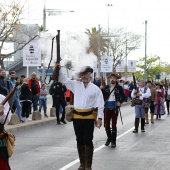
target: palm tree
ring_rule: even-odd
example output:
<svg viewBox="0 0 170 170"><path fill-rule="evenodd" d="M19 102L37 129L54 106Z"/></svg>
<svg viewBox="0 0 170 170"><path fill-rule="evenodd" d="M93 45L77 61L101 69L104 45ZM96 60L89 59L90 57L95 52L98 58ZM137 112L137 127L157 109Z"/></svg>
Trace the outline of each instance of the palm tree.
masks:
<svg viewBox="0 0 170 170"><path fill-rule="evenodd" d="M103 40L102 35L106 35L106 34L104 31L103 32L101 27L100 30L97 30L96 26L95 28L94 26L93 29L92 27L90 31L90 29L86 29L86 32L85 32L89 37L89 41L90 45L88 49L87 50L88 53L93 52L98 58L99 60L100 58L100 56L105 54L107 52L109 41L108 39L104 39Z"/></svg>

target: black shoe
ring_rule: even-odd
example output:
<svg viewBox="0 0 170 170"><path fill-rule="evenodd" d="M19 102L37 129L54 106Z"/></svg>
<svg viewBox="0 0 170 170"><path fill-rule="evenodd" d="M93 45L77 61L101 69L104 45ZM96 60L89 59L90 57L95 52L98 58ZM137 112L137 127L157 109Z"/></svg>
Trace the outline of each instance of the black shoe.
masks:
<svg viewBox="0 0 170 170"><path fill-rule="evenodd" d="M44 117L48 117L48 115L46 114L44 114Z"/></svg>
<svg viewBox="0 0 170 170"><path fill-rule="evenodd" d="M138 130L134 129L133 132L134 133L138 133Z"/></svg>
<svg viewBox="0 0 170 170"><path fill-rule="evenodd" d="M145 132L145 129L141 129L141 132Z"/></svg>
<svg viewBox="0 0 170 170"><path fill-rule="evenodd" d="M61 124L60 121L57 121L57 125L60 125Z"/></svg>
<svg viewBox="0 0 170 170"><path fill-rule="evenodd" d="M116 148L116 142L111 142L111 148Z"/></svg>
<svg viewBox="0 0 170 170"><path fill-rule="evenodd" d="M107 139L106 144L105 142L105 146L108 146L110 144L111 140Z"/></svg>
<svg viewBox="0 0 170 170"><path fill-rule="evenodd" d="M67 124L65 121L66 120L60 120L62 123Z"/></svg>

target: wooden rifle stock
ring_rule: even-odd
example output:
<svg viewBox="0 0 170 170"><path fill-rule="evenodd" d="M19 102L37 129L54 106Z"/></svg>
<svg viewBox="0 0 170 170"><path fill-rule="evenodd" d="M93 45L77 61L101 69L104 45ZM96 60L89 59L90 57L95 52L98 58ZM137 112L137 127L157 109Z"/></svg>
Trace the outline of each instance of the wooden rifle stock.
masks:
<svg viewBox="0 0 170 170"><path fill-rule="evenodd" d="M57 30L58 34L57 33L56 38L57 52L57 59L56 64L60 64L60 59L61 61L60 56L60 30ZM59 66L56 66L54 70L53 74L51 78L53 80L58 81L59 71Z"/></svg>
<svg viewBox="0 0 170 170"><path fill-rule="evenodd" d="M1 105L3 105L4 106L7 101L11 98L12 98L13 95L16 89L19 84L17 82L14 88L13 88L5 98L1 103ZM3 123L4 124L0 123L0 132L1 134L4 130L4 125L6 122L7 118L9 114L10 108L9 110Z"/></svg>
<svg viewBox="0 0 170 170"><path fill-rule="evenodd" d="M134 73L132 73L133 76L134 88L136 91L137 89L136 79Z"/></svg>
<svg viewBox="0 0 170 170"><path fill-rule="evenodd" d="M132 73L134 85L134 89L138 91L137 84L136 83L136 79L134 73ZM131 105L132 107L135 106L135 99L137 98L133 98L131 101Z"/></svg>

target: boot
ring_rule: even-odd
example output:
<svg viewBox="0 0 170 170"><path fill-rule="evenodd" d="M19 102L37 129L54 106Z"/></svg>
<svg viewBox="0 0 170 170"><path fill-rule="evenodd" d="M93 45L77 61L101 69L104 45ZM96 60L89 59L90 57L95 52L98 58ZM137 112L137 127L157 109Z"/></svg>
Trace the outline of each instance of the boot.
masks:
<svg viewBox="0 0 170 170"><path fill-rule="evenodd" d="M63 111L62 116L60 120L63 124L67 124L64 119L65 119L65 111Z"/></svg>
<svg viewBox="0 0 170 170"><path fill-rule="evenodd" d="M105 145L106 146L108 146L110 144L111 140L111 131L110 130L106 130L107 137L108 137L106 142Z"/></svg>
<svg viewBox="0 0 170 170"><path fill-rule="evenodd" d="M78 170L85 170L85 146L77 146L79 156L80 162L80 166L79 166Z"/></svg>
<svg viewBox="0 0 170 170"><path fill-rule="evenodd" d="M148 117L148 113L145 113L145 124L149 124Z"/></svg>
<svg viewBox="0 0 170 170"><path fill-rule="evenodd" d="M116 140L117 134L117 130L113 131L112 131L111 144L111 148L115 148L116 146Z"/></svg>
<svg viewBox="0 0 170 170"><path fill-rule="evenodd" d="M141 132L145 132L145 127L144 129L145 123L145 118L141 118Z"/></svg>
<svg viewBox="0 0 170 170"><path fill-rule="evenodd" d="M86 146L85 149L85 170L92 170L91 165L92 167L93 150L93 147Z"/></svg>
<svg viewBox="0 0 170 170"><path fill-rule="evenodd" d="M154 116L154 113L151 113L151 122L153 125L154 122L154 118L153 120Z"/></svg>
<svg viewBox="0 0 170 170"><path fill-rule="evenodd" d="M133 133L138 133L139 122L139 118L135 118L135 130L134 128Z"/></svg>

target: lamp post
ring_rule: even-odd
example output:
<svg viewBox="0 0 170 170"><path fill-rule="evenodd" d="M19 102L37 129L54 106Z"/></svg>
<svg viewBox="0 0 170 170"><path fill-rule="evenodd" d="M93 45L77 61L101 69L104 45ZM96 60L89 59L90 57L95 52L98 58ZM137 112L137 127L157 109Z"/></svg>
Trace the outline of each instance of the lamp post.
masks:
<svg viewBox="0 0 170 170"><path fill-rule="evenodd" d="M63 13L64 12L75 12L72 10L68 10L54 9L46 9L46 0L44 0L43 16L43 32L46 32L46 13L48 12L49 15L58 15ZM45 67L43 62L42 78L44 79L45 75ZM45 57L46 53L45 52L43 57Z"/></svg>
<svg viewBox="0 0 170 170"><path fill-rule="evenodd" d="M144 79L146 82L146 67L147 53L147 19L145 22L145 59L144 72Z"/></svg>
<svg viewBox="0 0 170 170"><path fill-rule="evenodd" d="M127 46L127 42L128 40L126 38L126 45L125 58L125 81L127 81L127 71L128 67L127 60L128 53L127 50L134 50L136 48L134 47L129 47Z"/></svg>

